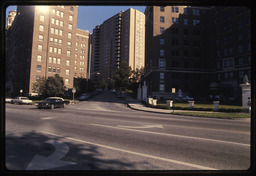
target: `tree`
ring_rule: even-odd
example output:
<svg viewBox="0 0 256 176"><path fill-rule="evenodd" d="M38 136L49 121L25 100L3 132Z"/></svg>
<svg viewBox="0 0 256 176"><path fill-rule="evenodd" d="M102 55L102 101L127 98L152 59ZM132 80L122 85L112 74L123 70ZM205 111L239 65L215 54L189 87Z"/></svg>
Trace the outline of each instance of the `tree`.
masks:
<svg viewBox="0 0 256 176"><path fill-rule="evenodd" d="M129 89L132 90L134 95L137 95L137 90L139 86L139 85L143 79L144 77L144 68L139 68L141 69L136 68L138 69L131 71L131 75L130 80Z"/></svg>
<svg viewBox="0 0 256 176"><path fill-rule="evenodd" d="M129 78L131 74L131 67L127 66L129 65L123 61L121 61L119 66L120 67L116 69L115 76L115 85L116 89L117 89L120 90L118 89L124 90L128 88L129 84Z"/></svg>
<svg viewBox="0 0 256 176"><path fill-rule="evenodd" d="M63 78L61 77L57 74L53 75L55 76L51 76L46 79L45 78L45 77L40 78L38 81L33 84L33 88L32 88L34 92L36 92L40 95L44 97L53 96L62 96L64 94L65 90Z"/></svg>

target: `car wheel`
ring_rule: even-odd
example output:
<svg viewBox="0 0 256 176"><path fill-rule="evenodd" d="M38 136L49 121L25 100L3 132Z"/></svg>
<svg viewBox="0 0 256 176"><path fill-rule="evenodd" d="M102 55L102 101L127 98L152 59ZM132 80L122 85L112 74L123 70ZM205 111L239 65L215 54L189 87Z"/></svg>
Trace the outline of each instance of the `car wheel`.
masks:
<svg viewBox="0 0 256 176"><path fill-rule="evenodd" d="M54 104L53 104L49 107L52 109L54 109Z"/></svg>

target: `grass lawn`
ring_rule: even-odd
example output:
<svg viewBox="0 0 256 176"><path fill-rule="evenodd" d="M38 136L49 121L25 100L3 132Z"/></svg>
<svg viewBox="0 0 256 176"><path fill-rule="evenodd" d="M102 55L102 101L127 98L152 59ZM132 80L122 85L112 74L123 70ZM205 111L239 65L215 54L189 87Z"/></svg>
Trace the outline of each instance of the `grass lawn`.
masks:
<svg viewBox="0 0 256 176"><path fill-rule="evenodd" d="M219 107L220 111L226 112L224 111L231 112L241 112L242 108L242 106L230 105L224 105L220 104ZM197 111L197 110L204 111L212 111L213 109L213 104L196 104L195 102L194 106L194 110ZM188 110L189 108L189 104L187 103L174 103L174 107L178 109L186 109ZM163 108L167 108L167 105L163 103L159 103L158 106L159 107Z"/></svg>
<svg viewBox="0 0 256 176"><path fill-rule="evenodd" d="M222 118L250 118L251 116L251 114L249 113L215 113L199 112L193 112L189 111L191 112L174 112L174 114L181 115L199 116L206 117L213 117L217 118L215 117Z"/></svg>

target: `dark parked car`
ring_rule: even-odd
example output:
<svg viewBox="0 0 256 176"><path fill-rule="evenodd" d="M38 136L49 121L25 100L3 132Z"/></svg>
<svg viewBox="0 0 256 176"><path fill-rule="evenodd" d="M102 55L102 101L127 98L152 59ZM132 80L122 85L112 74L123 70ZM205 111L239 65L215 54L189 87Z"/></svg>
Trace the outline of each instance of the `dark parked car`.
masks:
<svg viewBox="0 0 256 176"><path fill-rule="evenodd" d="M68 101L64 101L64 99L59 97L49 97L44 100L46 101L40 102L36 102L35 105L39 108L37 109L44 108L48 108L53 109L58 107L62 107L63 109L67 104L71 103Z"/></svg>

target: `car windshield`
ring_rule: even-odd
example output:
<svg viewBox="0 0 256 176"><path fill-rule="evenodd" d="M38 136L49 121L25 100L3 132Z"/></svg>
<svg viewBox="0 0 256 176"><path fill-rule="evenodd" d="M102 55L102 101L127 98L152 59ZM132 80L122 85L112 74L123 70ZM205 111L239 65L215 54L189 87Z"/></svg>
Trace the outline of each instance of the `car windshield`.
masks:
<svg viewBox="0 0 256 176"><path fill-rule="evenodd" d="M57 101L57 99L49 98L48 98L44 101L47 102L53 102Z"/></svg>

